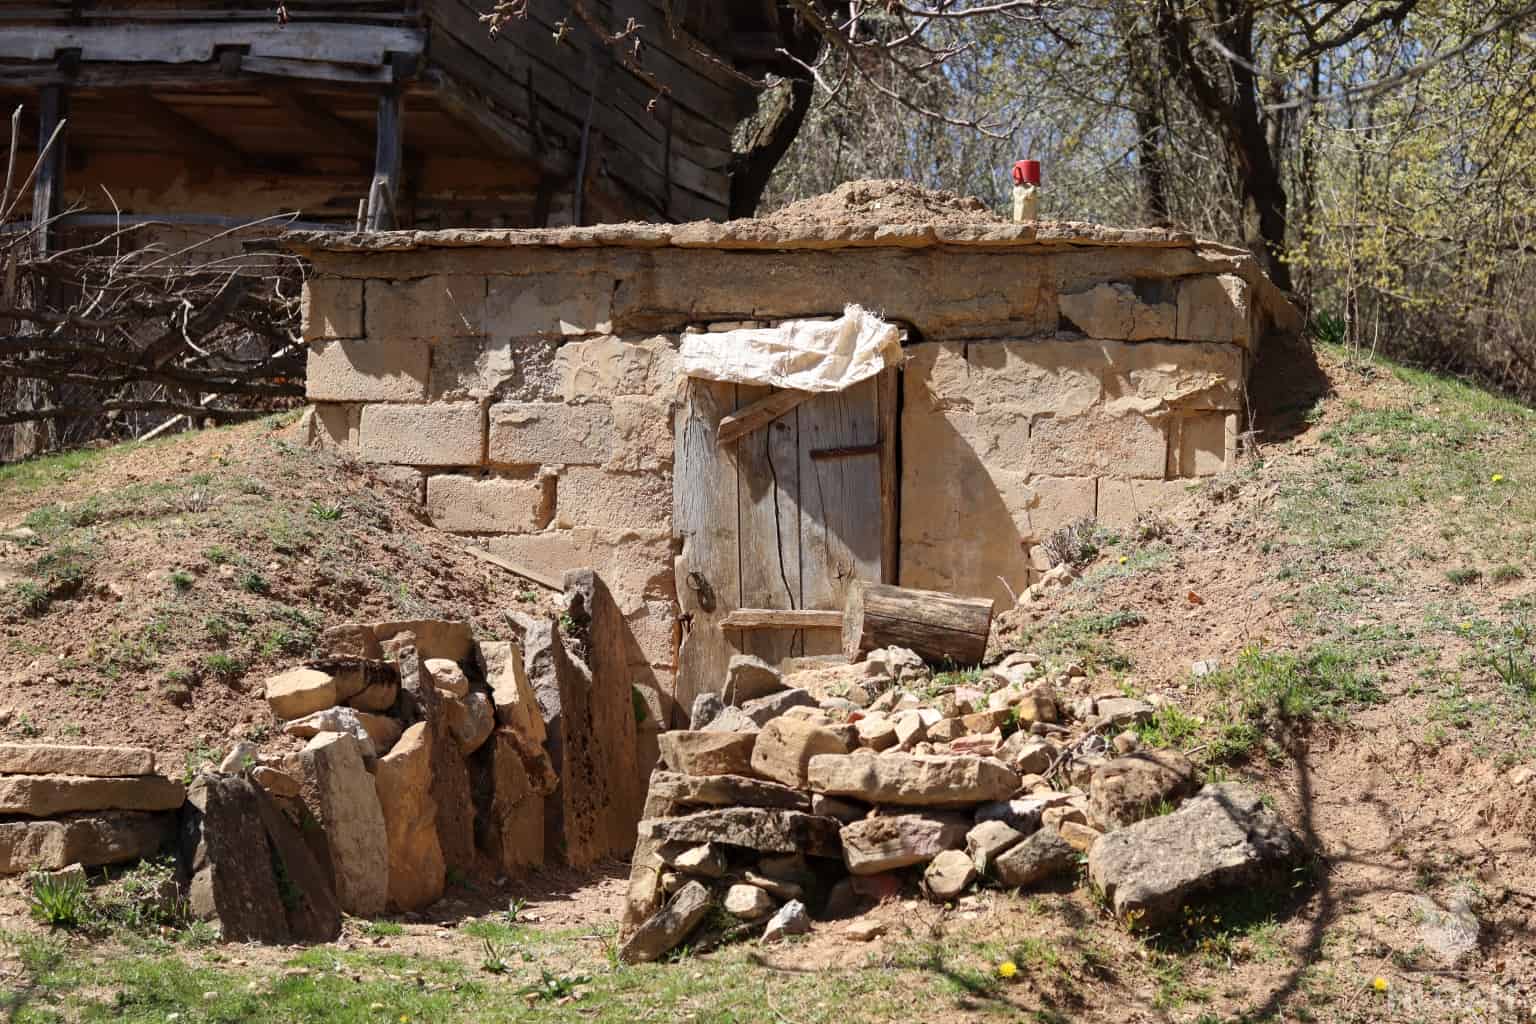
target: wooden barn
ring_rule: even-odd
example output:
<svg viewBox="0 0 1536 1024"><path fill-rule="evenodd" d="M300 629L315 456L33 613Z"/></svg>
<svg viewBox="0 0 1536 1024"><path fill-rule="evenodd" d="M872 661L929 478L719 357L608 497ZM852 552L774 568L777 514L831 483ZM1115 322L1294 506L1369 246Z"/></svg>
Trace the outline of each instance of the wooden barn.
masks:
<svg viewBox="0 0 1536 1024"><path fill-rule="evenodd" d="M721 3L684 0L538 0L509 6L510 17L493 34L479 0L289 0L274 6L238 0L0 0L0 103L22 107L17 183L61 120L68 125L43 162L29 203L14 204L13 219L66 215L55 226L93 227L138 218L171 225L224 226L296 212L300 225L353 227L360 219L373 228L529 227L630 220L671 221L726 218L732 211L733 177L752 180L751 155L733 155L733 131L756 107L765 74L795 70L782 51L815 46L773 0ZM757 192L737 181L737 211L749 212Z"/></svg>

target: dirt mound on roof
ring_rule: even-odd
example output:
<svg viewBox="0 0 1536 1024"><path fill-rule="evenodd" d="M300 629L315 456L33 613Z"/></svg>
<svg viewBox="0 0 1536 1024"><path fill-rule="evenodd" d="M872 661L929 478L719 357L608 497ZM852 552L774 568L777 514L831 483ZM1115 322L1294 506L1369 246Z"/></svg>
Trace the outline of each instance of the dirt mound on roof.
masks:
<svg viewBox="0 0 1536 1024"><path fill-rule="evenodd" d="M905 224L934 222L976 224L994 224L1004 222L978 198L962 196L948 191L926 189L910 181L896 180L861 180L844 183L828 193L798 201L760 220L786 230L828 225L877 224Z"/></svg>

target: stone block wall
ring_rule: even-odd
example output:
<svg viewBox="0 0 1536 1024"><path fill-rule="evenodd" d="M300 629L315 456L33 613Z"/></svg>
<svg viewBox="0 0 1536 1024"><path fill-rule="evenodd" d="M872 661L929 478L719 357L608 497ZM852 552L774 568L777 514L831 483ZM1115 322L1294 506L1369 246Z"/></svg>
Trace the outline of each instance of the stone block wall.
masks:
<svg viewBox="0 0 1536 1024"><path fill-rule="evenodd" d="M1084 514L1116 526L1233 460L1250 355L1266 330L1295 330L1294 313L1245 253L1159 229L1124 231L1079 225L885 225L784 234L760 221L728 224L624 225L542 231L290 235L287 243L313 262L303 301L314 443L348 450L412 494L434 523L548 579L576 567L593 567L607 583L628 627L627 658L636 682L665 722L678 637L672 520L673 415L681 336L714 324L835 315L854 302L903 325L908 341L901 422L900 582L1007 599L1000 575L1017 591L1044 567L1037 546L1050 530Z"/></svg>

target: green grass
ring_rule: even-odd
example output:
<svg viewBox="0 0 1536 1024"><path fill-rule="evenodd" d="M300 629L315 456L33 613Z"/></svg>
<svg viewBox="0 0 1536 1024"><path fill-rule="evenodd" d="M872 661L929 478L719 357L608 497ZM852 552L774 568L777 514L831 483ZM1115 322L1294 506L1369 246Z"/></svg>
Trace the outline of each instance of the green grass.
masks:
<svg viewBox="0 0 1536 1024"><path fill-rule="evenodd" d="M1214 764L1244 759L1268 736L1317 721L1341 724L1351 711L1381 702L1384 698L1375 674L1361 663L1354 652L1322 644L1302 652L1280 652L1251 647L1244 651L1233 665L1198 680L1199 687L1217 697L1206 733L1206 759ZM1149 724L1160 729L1159 718Z"/></svg>
<svg viewBox="0 0 1536 1024"><path fill-rule="evenodd" d="M1056 661L1080 662L1089 673L1128 671L1133 665L1132 656L1109 639L1117 631L1143 624L1146 618L1132 608L1112 611L1061 617L1022 632L1014 642L1018 649L1029 650Z"/></svg>

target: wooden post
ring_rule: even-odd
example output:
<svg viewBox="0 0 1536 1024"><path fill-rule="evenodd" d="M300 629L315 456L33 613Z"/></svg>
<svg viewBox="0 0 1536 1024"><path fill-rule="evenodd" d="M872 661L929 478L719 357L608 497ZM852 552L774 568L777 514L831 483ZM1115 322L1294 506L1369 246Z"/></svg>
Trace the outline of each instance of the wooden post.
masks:
<svg viewBox="0 0 1536 1024"><path fill-rule="evenodd" d="M368 198L367 229L371 231L396 229L402 157L403 116L401 83L393 81L385 88L378 101L375 152L375 168Z"/></svg>
<svg viewBox="0 0 1536 1024"><path fill-rule="evenodd" d="M850 661L856 661L868 651L893 645L911 649L929 662L967 667L979 664L985 653L992 615L992 600L857 581L848 590L842 623L842 647Z"/></svg>
<svg viewBox="0 0 1536 1024"><path fill-rule="evenodd" d="M48 222L58 213L62 179L65 139L60 137L42 158L35 180L33 200L34 250L40 256L51 250L52 229ZM62 85L48 85L40 89L40 104L38 140L39 147L45 146L67 114L68 95Z"/></svg>

